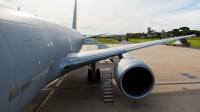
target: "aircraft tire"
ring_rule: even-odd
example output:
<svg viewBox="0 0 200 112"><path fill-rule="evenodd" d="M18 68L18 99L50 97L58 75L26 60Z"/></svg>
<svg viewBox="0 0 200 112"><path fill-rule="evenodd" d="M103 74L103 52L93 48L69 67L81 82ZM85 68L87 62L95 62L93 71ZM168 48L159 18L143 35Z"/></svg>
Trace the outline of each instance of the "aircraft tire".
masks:
<svg viewBox="0 0 200 112"><path fill-rule="evenodd" d="M111 62L114 62L114 59L110 59Z"/></svg>
<svg viewBox="0 0 200 112"><path fill-rule="evenodd" d="M91 81L92 77L92 70L90 69L88 69L88 81Z"/></svg>
<svg viewBox="0 0 200 112"><path fill-rule="evenodd" d="M99 79L100 81L100 69L97 69L95 74L98 81Z"/></svg>

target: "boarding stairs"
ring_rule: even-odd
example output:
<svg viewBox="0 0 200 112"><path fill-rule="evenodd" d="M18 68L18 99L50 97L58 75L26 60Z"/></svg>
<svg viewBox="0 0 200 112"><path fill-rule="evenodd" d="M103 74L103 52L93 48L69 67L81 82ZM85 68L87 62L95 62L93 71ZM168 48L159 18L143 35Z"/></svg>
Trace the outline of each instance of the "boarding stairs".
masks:
<svg viewBox="0 0 200 112"><path fill-rule="evenodd" d="M113 93L113 86L112 77L112 73L110 72L102 72L102 78L101 76L102 80L101 78L102 82L102 85L103 99L104 102L114 102Z"/></svg>

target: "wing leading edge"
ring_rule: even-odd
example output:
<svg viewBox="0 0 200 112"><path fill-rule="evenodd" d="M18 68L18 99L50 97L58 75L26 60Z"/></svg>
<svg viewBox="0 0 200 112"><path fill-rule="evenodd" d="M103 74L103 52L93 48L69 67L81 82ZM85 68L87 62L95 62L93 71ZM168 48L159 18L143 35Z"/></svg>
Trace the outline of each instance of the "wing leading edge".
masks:
<svg viewBox="0 0 200 112"><path fill-rule="evenodd" d="M136 50L147 47L152 46L159 44L176 40L178 40L182 39L197 36L195 35L186 35L188 36L183 36L179 37L164 39L155 41L147 42L136 44L127 45L123 46L116 47L104 49L91 51L78 53L71 53L64 58L60 66L61 68L65 68L66 66L70 68L71 70L87 65L98 61L110 57L123 54L124 53L131 51ZM70 60L70 62L68 61L64 61L66 60Z"/></svg>

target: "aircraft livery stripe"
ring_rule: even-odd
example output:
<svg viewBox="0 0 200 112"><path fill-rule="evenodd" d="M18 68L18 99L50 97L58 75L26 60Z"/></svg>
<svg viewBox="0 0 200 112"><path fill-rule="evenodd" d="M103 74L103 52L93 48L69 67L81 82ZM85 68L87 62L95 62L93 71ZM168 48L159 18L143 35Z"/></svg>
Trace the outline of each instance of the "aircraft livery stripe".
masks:
<svg viewBox="0 0 200 112"><path fill-rule="evenodd" d="M47 74L53 67L53 65L50 66L42 72L36 77L29 81L25 84L18 88L17 87L15 83L14 84L10 86L9 97L9 101L13 100L13 99L21 93L26 89L32 84L38 80L43 76Z"/></svg>

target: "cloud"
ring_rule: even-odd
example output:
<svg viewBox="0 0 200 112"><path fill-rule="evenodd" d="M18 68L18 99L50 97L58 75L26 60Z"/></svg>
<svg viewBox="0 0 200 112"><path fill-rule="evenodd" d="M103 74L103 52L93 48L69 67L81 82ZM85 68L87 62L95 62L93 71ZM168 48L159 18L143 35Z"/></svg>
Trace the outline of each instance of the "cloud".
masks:
<svg viewBox="0 0 200 112"><path fill-rule="evenodd" d="M171 30L175 28L178 28L182 26L187 26L193 29L200 30L199 22L198 18L200 18L200 8L199 10L200 3L196 0L167 0L169 1L161 0L154 0L152 1L140 0L83 0L78 0L78 17L77 21L78 29L81 33L86 34L99 34L107 32L112 33L116 33L116 34L120 33L135 32L146 32L148 27L152 27L153 30L159 31L163 28L166 30ZM21 11L52 21L65 26L71 27L72 25L74 5L74 0L56 0L58 1L50 0L41 0L43 1L37 0L9 0L9 2L5 0L0 0L0 4L2 4L16 9L21 6Z"/></svg>
<svg viewBox="0 0 200 112"><path fill-rule="evenodd" d="M200 7L200 3L198 3L197 6Z"/></svg>
<svg viewBox="0 0 200 112"><path fill-rule="evenodd" d="M90 26L84 26L79 29L81 29L94 30L101 30L99 28L95 28L95 27L88 25Z"/></svg>

